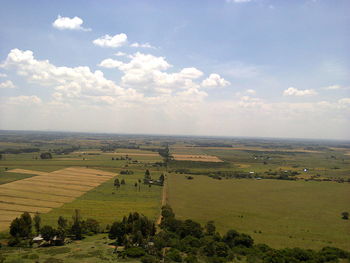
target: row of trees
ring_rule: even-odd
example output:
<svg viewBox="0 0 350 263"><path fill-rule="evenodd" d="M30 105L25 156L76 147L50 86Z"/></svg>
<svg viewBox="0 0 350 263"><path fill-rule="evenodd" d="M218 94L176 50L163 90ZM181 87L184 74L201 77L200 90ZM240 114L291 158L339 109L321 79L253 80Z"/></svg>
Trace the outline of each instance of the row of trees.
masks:
<svg viewBox="0 0 350 263"><path fill-rule="evenodd" d="M202 262L217 263L234 261L235 259L244 257L247 262L270 263L314 263L339 262L339 259L350 259L350 253L334 247L325 247L319 251L299 249L301 248L274 249L264 244L255 244L253 238L246 234L240 233L234 230L229 230L223 235L217 232L214 222L210 221L204 226L190 219L184 220L177 219L171 207L165 205L162 209L162 218L158 234L154 222L145 216L138 213L131 213L119 221L115 221L109 228L108 236L116 246L124 248L121 250L116 250L119 256L126 257L141 257L142 263L156 263L163 259L167 262L184 262L189 263ZM57 222L57 229L47 225L41 226L41 219L38 213L32 218L29 213L24 213L10 224L10 232L12 236L11 245L30 245L35 232L41 235L48 245L63 245L66 238L81 239L87 234L95 234L100 232L99 223L93 219L82 220L79 210L75 210L71 222L60 215Z"/></svg>
<svg viewBox="0 0 350 263"><path fill-rule="evenodd" d="M275 250L264 244L259 244L255 245L253 238L246 234L240 233L234 230L228 230L225 235L220 235L216 230L214 222L210 220L203 228L199 223L189 219L184 221L176 218L172 209L168 206L163 206L162 211L161 231L156 233L154 224L147 217L134 213L113 224L109 233L109 238L114 239L117 246L124 246L125 250L122 255L130 257L141 257L142 263L152 263L159 262L163 259L167 262L183 262L192 263L201 261L217 263L233 261L237 258L245 257L247 262L275 263L289 263L306 262L311 263L338 262L338 258L346 258L350 259L350 253L337 248L327 247L320 251L306 250L298 248Z"/></svg>
<svg viewBox="0 0 350 263"><path fill-rule="evenodd" d="M23 213L20 217L15 218L11 223L10 230L11 239L9 241L9 246L30 246L33 242L33 237L40 234L44 241L45 240L47 245L63 245L67 237L78 240L82 239L84 235L98 234L101 230L99 222L91 218L85 220L82 218L79 210L75 210L71 221L59 215L57 222L57 228L47 225L42 226L40 214L36 213L33 217L27 212Z"/></svg>

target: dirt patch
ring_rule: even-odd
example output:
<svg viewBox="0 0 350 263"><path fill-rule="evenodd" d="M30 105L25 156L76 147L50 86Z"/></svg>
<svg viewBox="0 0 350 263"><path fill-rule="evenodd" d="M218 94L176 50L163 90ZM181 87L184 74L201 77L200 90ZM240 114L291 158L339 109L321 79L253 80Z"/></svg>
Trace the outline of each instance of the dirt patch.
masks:
<svg viewBox="0 0 350 263"><path fill-rule="evenodd" d="M194 155L176 154L171 155L173 156L175 160L188 161L192 161L209 162L223 162L222 160L215 156L207 155Z"/></svg>

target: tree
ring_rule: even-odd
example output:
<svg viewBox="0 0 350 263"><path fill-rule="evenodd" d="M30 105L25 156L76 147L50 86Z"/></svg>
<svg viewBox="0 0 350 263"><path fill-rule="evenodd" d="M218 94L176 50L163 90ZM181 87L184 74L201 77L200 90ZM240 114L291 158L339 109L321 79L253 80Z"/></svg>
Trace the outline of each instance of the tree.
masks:
<svg viewBox="0 0 350 263"><path fill-rule="evenodd" d="M41 232L42 237L45 241L49 241L53 239L56 234L56 231L50 226L46 225L44 226L43 226L40 232Z"/></svg>
<svg viewBox="0 0 350 263"><path fill-rule="evenodd" d="M85 222L85 227L88 232L96 234L100 232L100 225L98 221L94 219L90 218L88 218Z"/></svg>
<svg viewBox="0 0 350 263"><path fill-rule="evenodd" d="M24 222L22 223L26 233L26 237L29 237L32 232L32 219L29 213L28 212L24 212L21 216L21 220Z"/></svg>
<svg viewBox="0 0 350 263"><path fill-rule="evenodd" d="M68 226L67 222L67 218L66 220L63 216L59 216L57 223L58 223L58 228L61 230L66 230L67 228L67 224Z"/></svg>
<svg viewBox="0 0 350 263"><path fill-rule="evenodd" d="M124 179L125 178L123 178L120 183L122 184L120 185L125 185L126 183Z"/></svg>
<svg viewBox="0 0 350 263"><path fill-rule="evenodd" d="M117 239L117 243L118 245L122 245L125 233L126 233L125 225L121 222L114 222L111 227L108 235L110 239Z"/></svg>
<svg viewBox="0 0 350 263"><path fill-rule="evenodd" d="M41 233L40 232L41 224L41 218L38 212L34 215L33 219L34 223L34 226L37 234Z"/></svg>
<svg viewBox="0 0 350 263"><path fill-rule="evenodd" d="M342 212L342 219L347 220L349 219L349 212Z"/></svg>
<svg viewBox="0 0 350 263"><path fill-rule="evenodd" d="M208 221L206 225L205 226L205 230L207 235L214 235L216 231L216 227L215 226L214 221Z"/></svg>
<svg viewBox="0 0 350 263"><path fill-rule="evenodd" d="M82 222L80 212L80 210L76 209L72 217L73 221L73 223L71 227L71 233L76 237L74 238L78 240L82 239L83 230L82 226Z"/></svg>
<svg viewBox="0 0 350 263"><path fill-rule="evenodd" d="M120 183L118 178L117 177L114 181L114 185L117 189L118 188L120 187Z"/></svg>
<svg viewBox="0 0 350 263"><path fill-rule="evenodd" d="M21 229L21 220L19 218L15 218L11 223L10 228L10 234L14 237L18 237L22 236Z"/></svg>
<svg viewBox="0 0 350 263"><path fill-rule="evenodd" d="M161 177L160 175L159 179L160 182L163 186L165 178L164 174L161 174Z"/></svg>
<svg viewBox="0 0 350 263"><path fill-rule="evenodd" d="M151 179L151 175L149 170L147 169L145 172L144 178L147 179Z"/></svg>
<svg viewBox="0 0 350 263"><path fill-rule="evenodd" d="M43 152L45 153L41 153L40 156L41 159L52 159L52 157L51 153L47 152Z"/></svg>

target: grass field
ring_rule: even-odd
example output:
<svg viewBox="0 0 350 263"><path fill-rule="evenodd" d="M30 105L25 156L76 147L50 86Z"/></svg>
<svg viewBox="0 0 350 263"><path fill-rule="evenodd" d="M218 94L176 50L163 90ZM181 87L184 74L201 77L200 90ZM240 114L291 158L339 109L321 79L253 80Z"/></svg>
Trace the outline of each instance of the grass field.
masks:
<svg viewBox="0 0 350 263"><path fill-rule="evenodd" d="M40 160L40 152L16 154L3 154L0 163L0 224L8 223L21 211L42 212L42 223L56 226L58 216L62 215L70 220L74 210L79 209L83 217L97 219L104 227L132 211L140 212L154 219L158 218L163 188L155 186L149 188L141 183L140 192L133 184L143 177L147 168L156 179L166 168L159 164L163 161L157 150L169 145L172 156L180 155L191 157L186 160L170 160L167 169L171 171L182 169L195 173L208 175L218 171L240 171L262 175L268 171L282 171L287 170L300 172L301 177L306 178L317 175L324 177L350 179L350 167L349 144L337 142L328 144L282 141L180 138L161 138L157 137L143 138L132 137L128 138L91 135L83 135L80 139L75 135L65 139L59 135L53 139L20 135L6 142L0 142L0 149L13 148L40 147L41 152L50 151L54 154L52 160ZM265 242L274 247L291 247L318 248L326 246L334 246L350 249L350 230L349 221L341 220L341 212L346 211L350 212L350 184L330 182L232 179L218 181L203 175L193 175L195 180L186 180L183 175L172 172L169 176L168 200L180 218L191 218L204 223L209 220L215 220L218 230L222 232L230 228L252 235L257 242ZM135 174L118 176L126 180L126 185L116 190L113 185L113 178L94 177L84 172L85 180L76 179L81 173L67 167L96 169L117 174L124 170L132 170ZM55 154L53 150L68 148L79 145L79 150L65 154ZM126 145L107 152L101 151L101 147L113 145ZM64 257L68 256L64 262L80 262L70 256L71 252L66 252ZM85 257L83 262L96 262L96 258ZM44 172L35 174L18 169ZM212 156L209 161L202 157ZM302 172L304 168L309 168L307 173ZM16 173L5 172L6 168ZM210 162L213 160L222 160L222 162Z"/></svg>
<svg viewBox="0 0 350 263"><path fill-rule="evenodd" d="M0 185L23 179L28 178L35 176L35 174L28 174L16 173L0 172Z"/></svg>
<svg viewBox="0 0 350 263"><path fill-rule="evenodd" d="M234 179L226 180L215 180L205 176L194 176L194 180L187 180L184 175L169 174L168 179L168 199L177 216L183 219L190 218L203 223L214 219L219 231L224 232L231 228L252 235L257 242L262 242L277 248L288 247L320 248L326 246L335 246L350 250L350 220L341 220L342 211L350 211L350 185L331 182L311 182L299 181L265 180Z"/></svg>
<svg viewBox="0 0 350 263"><path fill-rule="evenodd" d="M68 244L63 247L48 247L33 249L14 248L2 249L2 256L6 258L6 263L8 262L27 263L32 262L55 263L79 263L83 262L87 263L104 262L113 262L117 261L116 255L113 254L114 248L108 245L109 241L104 234L88 237L80 241L78 241ZM128 263L141 262L138 260L127 260Z"/></svg>
<svg viewBox="0 0 350 263"><path fill-rule="evenodd" d="M92 190L86 193L72 202L65 204L61 207L54 209L48 213L42 215L44 222L52 225L56 225L57 219L60 215L70 219L75 209L79 209L84 218L93 218L97 220L103 225L111 224L114 220L119 219L130 212L139 212L155 220L159 215L161 203L161 195L162 187L156 186L149 187L145 185L141 184L140 191L133 184L144 177L142 173L137 173L132 175L119 176L120 181L123 177L126 181L126 185L122 185L117 191L112 182L114 179L109 180Z"/></svg>

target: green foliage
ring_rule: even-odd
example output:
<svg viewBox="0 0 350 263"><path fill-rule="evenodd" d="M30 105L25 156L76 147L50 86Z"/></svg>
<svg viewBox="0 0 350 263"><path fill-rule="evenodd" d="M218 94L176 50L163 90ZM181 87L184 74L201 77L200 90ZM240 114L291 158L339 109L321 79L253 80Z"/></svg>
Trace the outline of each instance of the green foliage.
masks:
<svg viewBox="0 0 350 263"><path fill-rule="evenodd" d="M143 256L147 253L140 247L130 247L125 250L126 255L129 257L134 258L138 258Z"/></svg>
<svg viewBox="0 0 350 263"><path fill-rule="evenodd" d="M349 219L349 212L342 212L342 219L347 220Z"/></svg>
<svg viewBox="0 0 350 263"><path fill-rule="evenodd" d="M40 156L41 159L52 159L52 154L49 152L43 152L45 153L41 153Z"/></svg>
<svg viewBox="0 0 350 263"><path fill-rule="evenodd" d="M31 236L32 226L32 220L30 215L28 212L24 212L20 217L21 218L16 218L11 222L10 229L10 233L13 237L18 238L28 238Z"/></svg>
<svg viewBox="0 0 350 263"><path fill-rule="evenodd" d="M37 234L40 232L41 226L41 218L39 214L40 213L36 213L33 218L35 230Z"/></svg>
<svg viewBox="0 0 350 263"><path fill-rule="evenodd" d="M49 241L53 239L56 234L56 233L55 229L50 226L46 225L42 227L40 232L41 232L42 237L45 241Z"/></svg>
<svg viewBox="0 0 350 263"><path fill-rule="evenodd" d="M179 250L172 248L166 253L166 258L171 261L178 262L182 262L182 258Z"/></svg>
<svg viewBox="0 0 350 263"><path fill-rule="evenodd" d="M154 256L150 255L146 255L142 257L141 260L142 263L157 263L160 261Z"/></svg>

